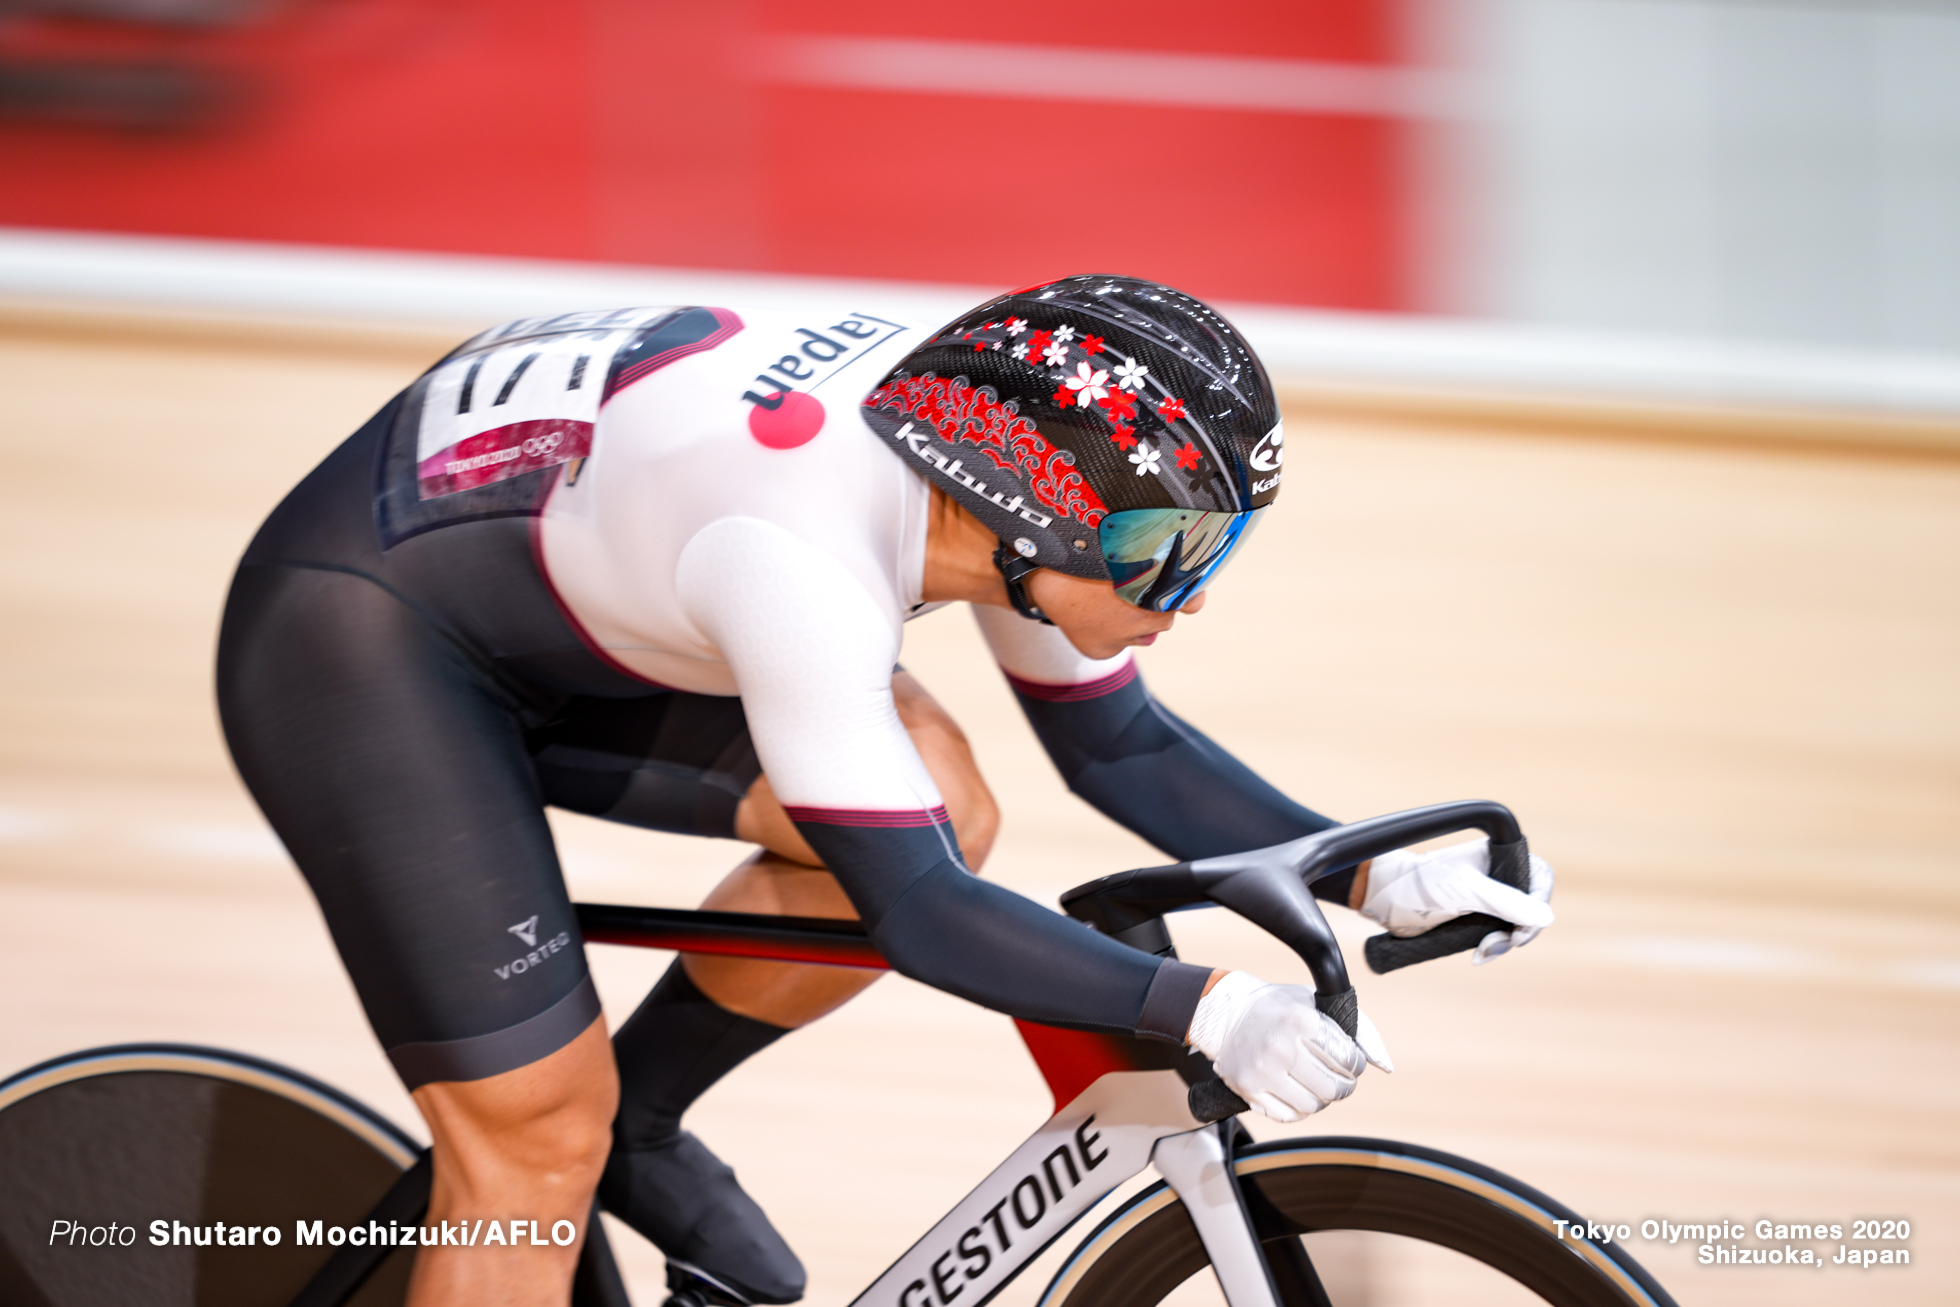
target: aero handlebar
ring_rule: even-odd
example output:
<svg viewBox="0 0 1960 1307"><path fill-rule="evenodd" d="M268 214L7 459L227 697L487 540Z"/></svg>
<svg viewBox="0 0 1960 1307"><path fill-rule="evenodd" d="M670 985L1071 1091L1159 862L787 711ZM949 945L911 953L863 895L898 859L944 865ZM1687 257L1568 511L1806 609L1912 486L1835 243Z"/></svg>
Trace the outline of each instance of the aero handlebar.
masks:
<svg viewBox="0 0 1960 1307"><path fill-rule="evenodd" d="M1502 805L1487 801L1459 801L1403 811L1339 826L1287 843L1244 853L1120 873L1078 886L1061 896L1064 910L1112 937L1148 952L1168 954L1172 947L1161 917L1168 912L1211 904L1227 907L1282 940L1304 960L1315 981L1315 1005L1352 1036L1357 1030L1358 1005L1338 943L1307 886L1326 875L1407 845L1468 829L1479 829L1490 837L1492 877L1522 891L1528 889L1528 844L1514 816ZM1364 947L1371 970L1381 973L1474 948L1489 932L1512 929L1512 923L1474 912L1412 937L1375 936ZM1247 1109L1220 1081L1205 1081L1193 1087L1192 1110L1203 1119L1218 1119Z"/></svg>

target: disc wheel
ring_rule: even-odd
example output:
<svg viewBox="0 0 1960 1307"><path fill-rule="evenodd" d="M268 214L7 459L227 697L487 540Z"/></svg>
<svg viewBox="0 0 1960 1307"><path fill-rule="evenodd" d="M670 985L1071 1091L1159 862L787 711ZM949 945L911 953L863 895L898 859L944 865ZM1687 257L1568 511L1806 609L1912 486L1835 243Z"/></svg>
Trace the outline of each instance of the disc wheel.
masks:
<svg viewBox="0 0 1960 1307"><path fill-rule="evenodd" d="M325 1244L301 1246L298 1223L349 1226L361 1220L421 1151L415 1140L353 1099L292 1070L239 1054L181 1045L127 1045L72 1054L29 1069L0 1084L0 1303L26 1307L285 1307L335 1250ZM405 1297L410 1257L401 1250L391 1254L351 1301L351 1307L398 1307ZM245 1247L230 1243L233 1226L258 1230ZM278 1241L266 1247L264 1228L276 1228Z"/></svg>
<svg viewBox="0 0 1960 1307"><path fill-rule="evenodd" d="M1451 1250L1483 1263L1555 1307L1675 1307L1672 1298L1618 1245L1559 1236L1553 1222L1578 1220L1571 1211L1532 1188L1477 1163L1417 1146L1360 1138L1331 1137L1278 1141L1246 1148L1235 1157L1235 1169L1279 1290L1281 1307L1317 1307L1330 1301L1310 1272L1302 1275L1301 1236L1330 1231L1367 1231L1401 1236ZM1173 1192L1162 1182L1136 1194L1089 1235L1051 1282L1039 1307L1154 1307L1209 1263L1195 1228ZM1344 1307L1337 1291L1331 1307Z"/></svg>

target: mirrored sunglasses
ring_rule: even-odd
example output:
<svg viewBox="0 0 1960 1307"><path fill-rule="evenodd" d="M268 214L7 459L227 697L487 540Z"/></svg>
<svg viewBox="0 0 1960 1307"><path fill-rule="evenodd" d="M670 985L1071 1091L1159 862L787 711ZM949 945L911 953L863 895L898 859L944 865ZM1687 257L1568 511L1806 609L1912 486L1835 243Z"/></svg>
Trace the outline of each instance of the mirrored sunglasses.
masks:
<svg viewBox="0 0 1960 1307"><path fill-rule="evenodd" d="M1161 612L1175 610L1204 588L1266 513L1267 506L1241 512L1207 511L1173 508L1128 510L1107 514L1098 528L1102 550L1118 595L1137 607Z"/></svg>

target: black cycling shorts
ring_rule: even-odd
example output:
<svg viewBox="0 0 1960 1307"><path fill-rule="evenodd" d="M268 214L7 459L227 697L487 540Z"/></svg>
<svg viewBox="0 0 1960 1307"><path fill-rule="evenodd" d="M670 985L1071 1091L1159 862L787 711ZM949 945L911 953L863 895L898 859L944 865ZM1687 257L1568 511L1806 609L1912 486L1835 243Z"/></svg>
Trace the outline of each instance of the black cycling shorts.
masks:
<svg viewBox="0 0 1960 1307"><path fill-rule="evenodd" d="M219 643L217 693L225 734L242 777L312 888L375 1032L407 1085L484 1078L534 1062L571 1042L600 1012L543 808L550 805L678 833L732 837L736 805L760 772L739 699L677 693L633 679L588 651L560 611L534 560L531 531L545 478L518 478L436 501L417 502L403 490L414 470L394 431L399 397L330 456L277 508L248 549L230 591Z"/></svg>

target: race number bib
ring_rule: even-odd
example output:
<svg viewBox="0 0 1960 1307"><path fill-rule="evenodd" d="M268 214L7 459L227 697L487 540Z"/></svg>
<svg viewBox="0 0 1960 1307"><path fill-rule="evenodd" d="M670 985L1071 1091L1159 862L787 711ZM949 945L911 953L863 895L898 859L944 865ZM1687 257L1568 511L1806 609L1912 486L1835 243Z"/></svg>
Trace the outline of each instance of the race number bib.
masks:
<svg viewBox="0 0 1960 1307"><path fill-rule="evenodd" d="M471 339L423 376L401 397L393 420L376 497L377 523L385 548L426 530L493 517L534 514L559 475L573 481L591 453L601 405L621 390L681 358L714 348L743 329L740 317L726 309L695 306L576 313L507 323Z"/></svg>
<svg viewBox="0 0 1960 1307"><path fill-rule="evenodd" d="M604 313L585 313L506 324L465 344L426 377L416 444L416 474L420 497L430 500L590 456L593 431L614 357L643 329L673 315L674 310L637 308Z"/></svg>

